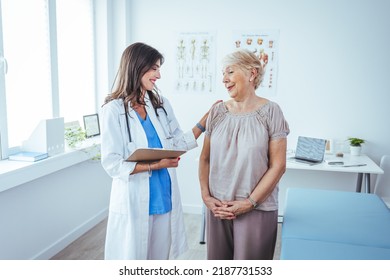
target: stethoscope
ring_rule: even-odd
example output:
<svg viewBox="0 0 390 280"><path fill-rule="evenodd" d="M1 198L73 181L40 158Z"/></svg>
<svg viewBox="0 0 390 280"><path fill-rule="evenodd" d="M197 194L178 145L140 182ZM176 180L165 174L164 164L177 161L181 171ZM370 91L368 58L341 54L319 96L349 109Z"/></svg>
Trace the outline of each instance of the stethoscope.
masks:
<svg viewBox="0 0 390 280"><path fill-rule="evenodd" d="M127 128L129 140L129 143L133 142L132 141L132 139L130 129L129 122L128 120L129 114L126 109L126 103L124 102L125 117Z"/></svg>
<svg viewBox="0 0 390 280"><path fill-rule="evenodd" d="M127 129L129 141L130 143L132 142L132 138L130 128L128 117L131 117L126 109L126 103L124 102L125 117ZM161 125L161 126L164 131L165 135L166 135L166 140L172 139L173 137L170 126L171 125L167 124L168 128L168 132L164 125ZM160 118L158 114L157 113L157 117L160 123L161 124ZM165 109L163 108L162 108L164 112L166 115L167 117L167 113Z"/></svg>

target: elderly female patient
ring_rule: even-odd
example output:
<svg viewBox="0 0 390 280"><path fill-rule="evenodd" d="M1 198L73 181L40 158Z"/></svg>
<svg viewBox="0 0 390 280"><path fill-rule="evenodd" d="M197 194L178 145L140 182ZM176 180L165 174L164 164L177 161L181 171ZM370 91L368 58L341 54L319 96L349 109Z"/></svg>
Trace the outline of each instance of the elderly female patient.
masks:
<svg viewBox="0 0 390 280"><path fill-rule="evenodd" d="M272 259L276 243L278 210L278 182L285 171L286 161L286 139L289 132L289 127L280 108L276 103L256 95L255 91L259 86L263 78L264 70L259 59L252 52L245 50L240 50L226 56L223 67L223 81L230 97L228 101L216 104L210 111L206 126L206 132L199 165L199 176L202 198L207 208L207 259Z"/></svg>

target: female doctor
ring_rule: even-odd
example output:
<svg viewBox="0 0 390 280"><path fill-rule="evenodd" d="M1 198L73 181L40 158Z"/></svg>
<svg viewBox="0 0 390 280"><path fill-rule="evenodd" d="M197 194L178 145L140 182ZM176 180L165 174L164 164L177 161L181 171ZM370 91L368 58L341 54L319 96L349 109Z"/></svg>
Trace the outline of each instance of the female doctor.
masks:
<svg viewBox="0 0 390 280"><path fill-rule="evenodd" d="M208 111L190 132L182 133L169 101L165 98L158 94L155 84L160 77L160 68L163 63L164 58L157 50L143 43L134 43L126 48L122 55L118 73L116 79L114 91L106 97L102 110L101 157L102 166L113 179L110 202L105 247L105 259L167 259L171 256L175 258L187 249L182 210L178 184L174 168L178 166L179 158L165 159L151 163L139 162L128 162L124 160L137 148L160 148L189 150L198 146L196 140L205 129Z"/></svg>

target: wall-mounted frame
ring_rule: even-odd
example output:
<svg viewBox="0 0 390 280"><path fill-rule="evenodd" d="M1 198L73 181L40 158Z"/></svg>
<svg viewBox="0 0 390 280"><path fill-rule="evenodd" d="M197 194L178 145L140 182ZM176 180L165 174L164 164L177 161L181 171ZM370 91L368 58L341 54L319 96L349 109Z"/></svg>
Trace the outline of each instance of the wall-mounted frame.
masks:
<svg viewBox="0 0 390 280"><path fill-rule="evenodd" d="M99 120L98 114L90 114L92 115L87 115L83 116L85 132L86 132L86 136L87 138L100 135L100 131Z"/></svg>

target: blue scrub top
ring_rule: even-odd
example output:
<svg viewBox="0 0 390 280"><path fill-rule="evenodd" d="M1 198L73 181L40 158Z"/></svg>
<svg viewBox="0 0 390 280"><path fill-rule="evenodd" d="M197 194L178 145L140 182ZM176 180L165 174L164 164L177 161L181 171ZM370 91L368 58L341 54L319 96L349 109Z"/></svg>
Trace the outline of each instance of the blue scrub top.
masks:
<svg viewBox="0 0 390 280"><path fill-rule="evenodd" d="M149 215L164 214L169 212L172 210L171 189L171 182L169 174L167 168L157 170L153 170L151 177L149 179L150 198L149 205ZM148 115L144 121L137 112L137 115L143 127L147 137L148 143L148 148L162 148L162 145L157 133Z"/></svg>

